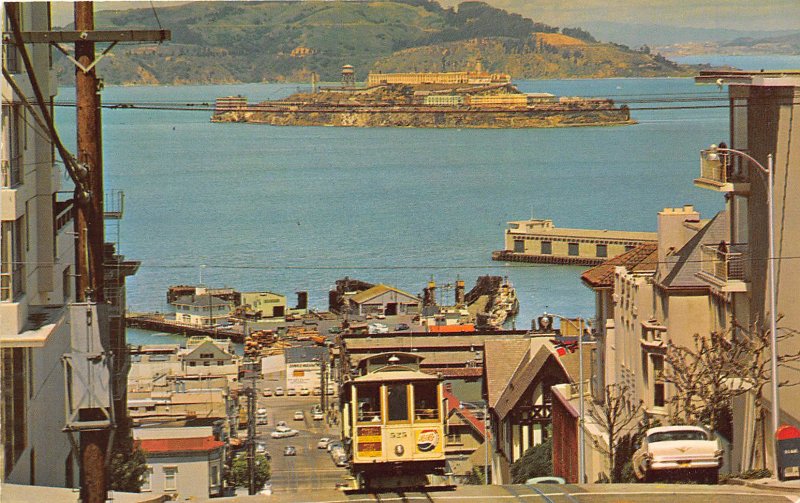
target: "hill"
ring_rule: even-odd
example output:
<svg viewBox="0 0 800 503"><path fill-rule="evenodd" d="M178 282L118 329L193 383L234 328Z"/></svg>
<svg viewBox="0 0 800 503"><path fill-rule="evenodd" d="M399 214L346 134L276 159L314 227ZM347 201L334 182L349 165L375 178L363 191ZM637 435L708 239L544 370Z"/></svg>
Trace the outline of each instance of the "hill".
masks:
<svg viewBox="0 0 800 503"><path fill-rule="evenodd" d="M353 64L359 81L371 70L441 70L443 62L451 68L463 69L480 57L487 69L512 73L515 78L592 77L687 74L686 70L649 54L610 44L600 44L588 33L577 28L561 30L490 6L482 2L463 2L456 8L444 8L433 0L379 0L368 2L202 2L157 8L158 22L152 8L97 12L96 19L97 28L116 29L158 28L158 24L172 31L172 41L159 45L128 45L116 47L98 66L104 80L110 84L169 84L280 81L308 81L314 72L324 81L337 81L342 64ZM72 69L62 56L59 74L63 82L72 83Z"/></svg>

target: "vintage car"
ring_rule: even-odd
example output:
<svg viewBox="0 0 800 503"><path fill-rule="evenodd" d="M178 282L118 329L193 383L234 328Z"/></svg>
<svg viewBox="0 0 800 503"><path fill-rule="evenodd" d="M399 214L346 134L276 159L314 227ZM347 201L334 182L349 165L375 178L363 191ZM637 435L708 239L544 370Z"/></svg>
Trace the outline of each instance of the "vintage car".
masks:
<svg viewBox="0 0 800 503"><path fill-rule="evenodd" d="M648 429L640 448L634 453L632 461L634 473L638 479L648 482L655 481L659 476L669 474L686 478L691 478L703 483L717 484L718 480L718 472L723 462L723 451L718 440L713 438L712 434L703 428L694 426L668 426Z"/></svg>

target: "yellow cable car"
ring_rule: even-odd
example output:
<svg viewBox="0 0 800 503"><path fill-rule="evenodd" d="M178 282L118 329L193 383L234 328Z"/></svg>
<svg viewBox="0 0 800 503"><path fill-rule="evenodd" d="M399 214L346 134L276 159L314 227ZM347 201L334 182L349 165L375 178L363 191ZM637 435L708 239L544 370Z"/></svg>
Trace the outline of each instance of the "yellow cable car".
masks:
<svg viewBox="0 0 800 503"><path fill-rule="evenodd" d="M412 353L382 353L361 360L354 374L344 381L340 400L343 436L349 449L350 467L355 481L353 489L375 489L422 488L443 485L445 468L446 410L440 377L419 371L420 356Z"/></svg>

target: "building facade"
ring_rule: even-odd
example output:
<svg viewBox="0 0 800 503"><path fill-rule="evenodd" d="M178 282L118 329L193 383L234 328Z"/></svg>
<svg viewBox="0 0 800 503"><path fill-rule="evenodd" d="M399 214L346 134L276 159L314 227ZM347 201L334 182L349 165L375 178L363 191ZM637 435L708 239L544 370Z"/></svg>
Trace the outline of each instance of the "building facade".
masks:
<svg viewBox="0 0 800 503"><path fill-rule="evenodd" d="M74 244L71 195L61 192L62 171L54 162L53 145L46 129L40 126L34 113L23 104L34 97L32 81L21 57L21 50L10 41L3 41L3 65L21 91L16 93L6 78L2 78L2 153L0 157L0 352L2 435L2 480L9 483L69 487L76 485L78 471L64 427L65 379L61 356L70 351L71 335L67 305L74 300ZM44 98L50 102L57 95L55 73L51 66L51 47L45 43L24 45ZM18 3L22 31L50 31L49 4L44 2ZM3 32L10 32L9 11L4 8Z"/></svg>
<svg viewBox="0 0 800 503"><path fill-rule="evenodd" d="M265 318L281 317L285 316L287 307L287 301L286 296L270 292L242 292L240 295L240 306L245 307L248 312L252 312L256 314L260 313L260 317Z"/></svg>
<svg viewBox="0 0 800 503"><path fill-rule="evenodd" d="M209 294L182 296L171 302L175 309L175 321L191 325L205 327L210 327L226 321L231 312L233 306L231 302Z"/></svg>
<svg viewBox="0 0 800 503"><path fill-rule="evenodd" d="M735 338L752 336L748 332L768 330L772 313L769 272L771 262L775 267L775 315L781 317L777 327L779 357L800 352L800 291L792 286L800 279L800 261L790 259L800 254L800 200L797 196L800 185L800 130L793 125L794 112L800 113L800 71L783 72L703 72L696 80L700 83L727 84L730 102L730 137L726 143L744 154L722 153L714 161L701 163L700 175L695 181L696 186L721 193L730 212L730 236L737 249L709 250L709 263L719 266L706 277L711 288L731 296L732 316L736 323ZM742 397L734 405L734 439L733 470L740 471L763 466L773 468L773 429L770 415L774 409L770 382L764 389L766 414L758 414L752 393ZM800 404L795 386L779 387L779 423L800 427ZM781 365L778 370L780 382L800 383L800 371L793 365ZM756 164L768 171L772 167L774 219L769 218L769 178ZM769 228L774 230L774 257L770 257ZM722 139L709 139L708 144L717 143ZM746 160L749 155L756 163ZM772 155L772 166L767 158Z"/></svg>

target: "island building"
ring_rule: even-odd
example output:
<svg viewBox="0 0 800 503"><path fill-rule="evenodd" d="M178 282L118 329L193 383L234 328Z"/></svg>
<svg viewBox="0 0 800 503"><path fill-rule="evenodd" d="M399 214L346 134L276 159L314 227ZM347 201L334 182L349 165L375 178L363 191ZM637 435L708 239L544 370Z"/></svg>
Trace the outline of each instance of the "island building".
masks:
<svg viewBox="0 0 800 503"><path fill-rule="evenodd" d="M657 234L650 232L643 232L562 228L557 228L550 219L531 219L527 220L509 222L504 237L504 250L493 252L492 259L500 261L584 265L595 265L644 243L655 243Z"/></svg>
<svg viewBox="0 0 800 503"><path fill-rule="evenodd" d="M211 327L224 321L226 321L233 308L233 304L231 302L210 294L201 294L199 295L189 295L180 297L172 302L175 312L175 321L190 325L202 327Z"/></svg>
<svg viewBox="0 0 800 503"><path fill-rule="evenodd" d="M234 96L217 97L215 101L214 114L220 114L228 112L234 112L243 110L247 108L247 97L240 95Z"/></svg>
<svg viewBox="0 0 800 503"><path fill-rule="evenodd" d="M460 84L503 84L511 82L511 75L503 73L490 73L483 70L479 60L474 71L442 72L420 72L398 73L377 73L369 72L366 85L370 87L389 84L410 85L437 84L451 85Z"/></svg>

